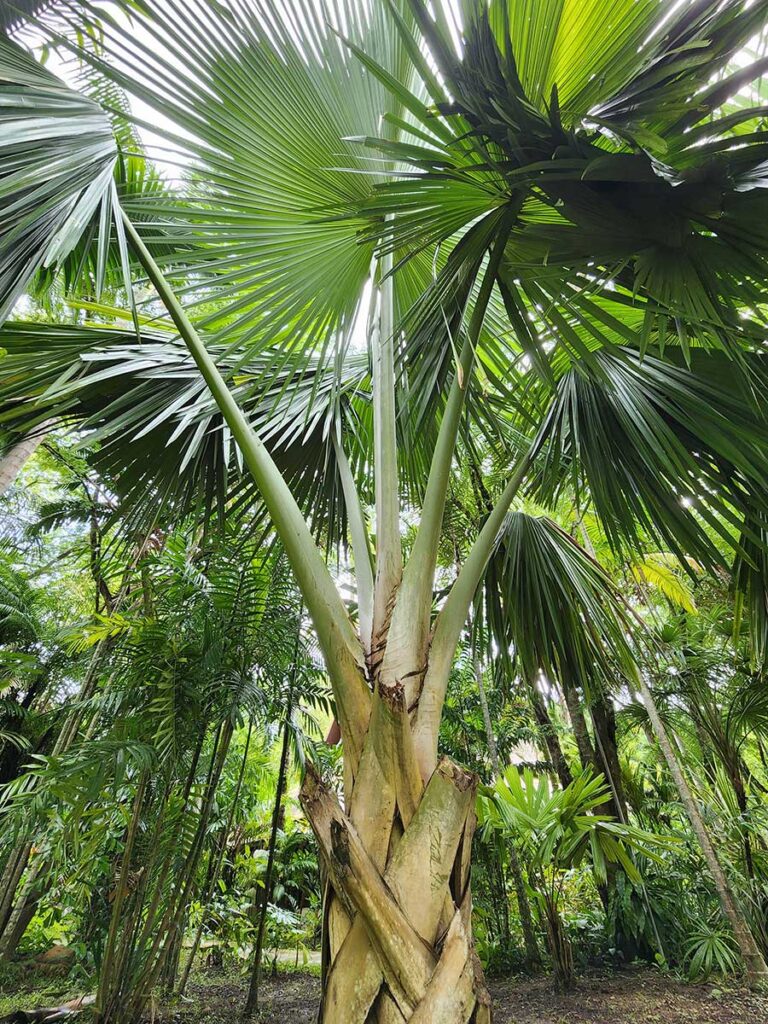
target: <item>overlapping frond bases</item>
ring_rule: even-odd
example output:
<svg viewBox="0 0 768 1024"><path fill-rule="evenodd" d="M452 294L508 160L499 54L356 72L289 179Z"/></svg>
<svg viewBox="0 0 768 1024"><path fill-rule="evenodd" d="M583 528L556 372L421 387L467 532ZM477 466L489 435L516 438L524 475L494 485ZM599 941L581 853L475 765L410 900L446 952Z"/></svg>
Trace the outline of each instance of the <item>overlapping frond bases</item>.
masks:
<svg viewBox="0 0 768 1024"><path fill-rule="evenodd" d="M4 121L0 142L0 322L6 318L37 269L56 263L68 256L99 209L108 222L111 212L113 170L118 152L109 119L97 104L66 86L9 39L0 34L0 99ZM96 260L103 265L105 254L102 246Z"/></svg>
<svg viewBox="0 0 768 1024"><path fill-rule="evenodd" d="M233 500L248 510L257 499L217 407L183 345L175 337L172 327L141 325L141 345L137 345L125 311L113 310L126 326L68 325L10 322L0 329L0 344L6 351L0 388L0 429L23 436L53 419L72 421L83 433L98 467L124 501L123 510L145 520L160 513L176 518L193 510L221 512ZM345 535L346 521L330 430L344 430L346 448L364 458L368 450L369 384L367 354L350 354L340 372L315 358L295 375L289 366L276 378L270 371L275 353L253 348L245 352L212 342L209 348L224 372L231 375L233 393L271 452L316 529L334 544ZM264 390L264 374L269 374L273 387ZM94 310L103 314L111 311L97 305Z"/></svg>
<svg viewBox="0 0 768 1024"><path fill-rule="evenodd" d="M766 315L760 291L768 266L765 105L748 88L768 67L763 57L731 65L761 28L764 16L759 4L703 2L670 6L659 0L624 0L609 9L595 0L495 0L489 4L410 1L414 17L437 65L445 92L433 88L434 106L419 110L415 97L410 108L430 137L406 143L369 139L369 144L407 169L402 180L380 186L371 207L379 217L388 213L389 242L417 249L421 241L438 242L471 221L507 206L515 215L499 276L513 320L524 320L532 309L546 317L562 318L572 306L574 290L592 294L616 286L630 299L638 293L651 301L644 330L649 339L672 332L686 351L694 341L731 350L761 342ZM539 279L545 267L548 287L528 295L529 278Z"/></svg>

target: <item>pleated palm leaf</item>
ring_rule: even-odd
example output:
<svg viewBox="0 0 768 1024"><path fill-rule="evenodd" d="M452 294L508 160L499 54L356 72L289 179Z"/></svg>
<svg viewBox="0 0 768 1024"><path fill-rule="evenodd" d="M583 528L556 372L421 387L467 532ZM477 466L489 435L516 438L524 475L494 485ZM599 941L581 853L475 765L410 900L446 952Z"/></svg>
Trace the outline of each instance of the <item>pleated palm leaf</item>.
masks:
<svg viewBox="0 0 768 1024"><path fill-rule="evenodd" d="M549 779L536 776L529 768L522 772L512 765L492 787L486 787L480 807L485 829L500 831L508 841L518 845L534 891L540 920L546 933L556 988L566 990L573 988L575 980L571 945L561 915L564 873L587 861L592 863L597 879L606 880L609 866L620 865L634 884L643 884L631 853L636 852L651 860L658 860L660 851L673 845L654 834L600 814L608 790L604 777L586 770L563 789L553 789Z"/></svg>
<svg viewBox="0 0 768 1024"><path fill-rule="evenodd" d="M727 63L761 26L760 4L689 2L669 13L660 0L605 5L562 0L447 4L312 1L124 2L63 4L52 34L95 72L150 108L146 123L185 168L176 194L141 198L141 232L114 196L113 152L71 184L90 224L109 177L110 212L125 230L128 270L138 262L156 294L144 311L170 317L228 428L283 545L304 596L332 682L345 756L345 812L321 781L309 775L302 798L328 868L324 1021L486 1021L491 1010L474 968L467 920L473 779L436 755L439 724L455 647L511 502L528 476L551 494L554 476L595 486L595 507L626 544L653 528L682 551L715 562L708 526L726 543L739 536L745 508L762 501L768 463L762 417L752 394L733 425L723 423L692 357L716 348L729 355L727 377L749 397L752 348L761 341L765 240L762 108L728 106L729 98L761 72L760 62L731 77ZM318 408L314 398L330 378L321 435L333 450L357 577L358 622L353 624L307 524L316 527L310 486L293 493L254 407L278 409L280 394L311 394L273 419L298 440ZM437 615L433 607L442 520L454 455L473 442L507 463L503 482ZM163 448L144 464L127 457L125 475L144 480L147 504L157 506L172 474L184 476L201 444L168 446L168 407L133 401L131 372L111 375L120 386L112 452L160 419ZM343 380L366 290L372 295L367 326L371 393L346 402ZM597 471L594 441L607 437L624 401L627 451L605 450L643 484L639 499ZM72 251L75 241L62 212L24 264L25 274ZM570 374L583 374L596 423L592 435L558 412L577 390ZM686 497L692 463L707 472L693 507L671 508L670 482ZM11 237L0 255L9 303L23 285L11 262L19 244ZM402 506L421 512L405 566L399 519ZM254 406L239 402L239 371L258 366ZM88 19L99 22L102 44L95 52L80 43ZM663 369L648 398L641 382L651 354ZM34 407L40 399L21 383L4 397ZM34 105L36 85L14 75L12 88ZM640 421L665 442L656 462ZM220 424L202 416L195 427L202 439ZM360 495L375 507L375 537ZM66 159L82 158L72 133ZM158 249L173 234L173 252ZM39 174L39 150L28 165Z"/></svg>
<svg viewBox="0 0 768 1024"><path fill-rule="evenodd" d="M763 315L760 310L768 238L762 231L766 109L755 90L752 104L742 95L767 69L766 57L751 58L745 48L764 26L764 13L749 3L691 3L663 18L656 0L622 4L607 13L599 0L587 4L558 0L458 4L460 26L451 34L452 6L436 3L433 15L420 0L410 5L446 85L444 92L434 83L437 110L424 110L420 129L432 129L431 145L378 143L381 152L413 168L421 201L392 214L391 237L406 237L417 250L425 237L443 238L441 218L446 207L455 212L461 192L474 185L475 196L487 195L487 217L507 207L515 216L498 276L509 312L536 348L524 315L532 306L547 333L581 356L585 347L568 319L581 320L608 278L618 302L642 292L651 300L640 319L646 341L674 333L685 351L695 341L731 349L738 343L761 342ZM450 126L465 127L473 143L463 149L436 140ZM601 319L607 330L627 328L604 313ZM380 210L391 197L385 185L374 201ZM729 64L742 50L746 64ZM466 204L468 218L481 212ZM392 185L392 200L403 186ZM458 30L462 46L452 42Z"/></svg>

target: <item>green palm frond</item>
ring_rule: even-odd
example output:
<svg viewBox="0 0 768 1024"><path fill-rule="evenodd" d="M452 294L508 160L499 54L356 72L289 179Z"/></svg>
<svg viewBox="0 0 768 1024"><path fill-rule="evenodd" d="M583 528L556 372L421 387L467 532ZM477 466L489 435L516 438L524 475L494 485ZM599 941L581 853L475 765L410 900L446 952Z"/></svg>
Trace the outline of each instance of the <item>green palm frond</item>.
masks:
<svg viewBox="0 0 768 1024"><path fill-rule="evenodd" d="M605 879L607 863L620 865L633 882L640 883L640 875L630 853L638 853L651 860L658 861L660 852L675 845L675 841L643 830L633 825L622 824L594 811L604 804L608 789L604 777L586 770L563 789L556 788L548 776L538 776L529 769L520 770L512 765L493 786L485 788L481 802L481 819L504 833L523 847L527 859L535 870L550 869L564 871L576 866L586 858L592 861L597 877Z"/></svg>
<svg viewBox="0 0 768 1024"><path fill-rule="evenodd" d="M552 679L564 678L586 688L611 685L617 674L631 665L635 656L627 636L637 630L614 584L603 568L552 520L515 511L509 515L486 576L484 596L489 628L500 651L510 653L526 680L535 681L541 670Z"/></svg>
<svg viewBox="0 0 768 1024"><path fill-rule="evenodd" d="M200 310L200 324L208 329L271 341L289 324L293 338L332 354L352 325L370 267L373 246L357 244L363 222L338 218L368 196L373 185L366 159L354 156L344 137L376 132L382 114L396 105L341 43L335 29L366 43L397 78L408 74L403 51L383 5L324 4L321 11L308 1L290 7L267 0L221 6L198 0L172 9L156 0L138 6L127 1L121 4L126 17L106 17L98 4L72 4L71 26L82 24L83 9L101 22L104 43L98 55L80 48L78 55L92 69L149 107L158 118L150 127L187 169L177 197L144 202L141 208L153 218L160 239L169 222L178 243L188 242L185 264L217 289L215 307Z"/></svg>
<svg viewBox="0 0 768 1024"><path fill-rule="evenodd" d="M142 342L136 345L132 330L109 326L53 325L13 322L0 329L1 343L7 352L0 390L1 420L12 435L30 433L53 418L75 421L95 448L91 459L124 501L123 513L135 505L138 515L150 516L165 506L177 516L192 508L223 510L225 501L240 497L245 511L258 500L215 403L183 347L168 331L142 327ZM367 353L350 356L340 371L312 359L294 374L289 363L276 377L274 352L242 351L211 344L212 353L230 379L233 392L266 442L307 513L312 512L318 530L327 529L332 537L343 537L346 520L332 442L333 432L341 430L356 465L366 458L370 440L366 423L370 398Z"/></svg>
<svg viewBox="0 0 768 1024"><path fill-rule="evenodd" d="M34 16L50 2L50 0L12 0L12 2L3 6L0 10L0 29L5 30L12 28L24 20Z"/></svg>
<svg viewBox="0 0 768 1024"><path fill-rule="evenodd" d="M752 381L712 354L697 357L690 370L658 356L641 357L632 349L596 353L591 367L576 366L560 379L554 402L540 429L535 449L544 453L535 491L542 500L549 501L568 480L582 505L591 502L615 550L643 550L643 532L686 564L686 555L707 566L723 565L722 545L737 549L745 514L752 507L764 507L768 451L763 414L753 406ZM755 382L766 372L759 357L752 357L748 368Z"/></svg>
<svg viewBox="0 0 768 1024"><path fill-rule="evenodd" d="M664 553L650 553L641 561L633 563L630 568L635 579L642 584L647 584L659 591L670 603L693 615L696 611L696 606L690 588L675 570L676 566L676 560L664 557Z"/></svg>
<svg viewBox="0 0 768 1024"><path fill-rule="evenodd" d="M0 220L0 322L6 317L36 271L62 261L73 251L85 227L101 209L102 221L108 224L112 208L113 171L118 151L109 120L97 104L69 88L5 36L0 36L0 97L3 107L4 130L0 139ZM106 257L102 246L97 260L102 263Z"/></svg>
<svg viewBox="0 0 768 1024"><path fill-rule="evenodd" d="M366 140L405 169L401 179L378 187L372 210L378 218L389 216L385 233L391 245L407 244L412 251L457 233L464 208L468 222L506 207L515 217L505 251L511 277L546 277L549 294L530 303L547 311L550 303L568 306L571 289L596 293L617 285L652 301L665 316L673 317L673 331L687 348L692 339L729 350L761 342L765 317L761 297L768 256L764 179L766 163L765 106L741 102L739 93L764 73L767 59L756 56L734 72L730 64L762 26L762 13L753 3L684 2L670 12L660 0L625 0L606 11L600 2L504 0L488 5L462 3L459 51L448 28L453 19L447 0L428 9L422 0L411 1L418 32L410 34L411 45L420 45L420 32L451 92L451 102L436 100L442 123L426 108L418 121L431 141ZM509 287L507 297L513 321L526 321L527 304ZM472 145L455 146L455 136L472 139Z"/></svg>

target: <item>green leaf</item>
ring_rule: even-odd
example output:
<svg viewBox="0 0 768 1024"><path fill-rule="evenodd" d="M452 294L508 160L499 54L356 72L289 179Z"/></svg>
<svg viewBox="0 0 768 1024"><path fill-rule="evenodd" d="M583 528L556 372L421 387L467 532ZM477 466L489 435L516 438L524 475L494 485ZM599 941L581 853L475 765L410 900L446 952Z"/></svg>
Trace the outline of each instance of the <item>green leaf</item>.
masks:
<svg viewBox="0 0 768 1024"><path fill-rule="evenodd" d="M7 316L37 270L62 261L73 250L98 208L109 201L117 150L109 119L93 101L71 90L6 37L0 36L0 170L0 323Z"/></svg>

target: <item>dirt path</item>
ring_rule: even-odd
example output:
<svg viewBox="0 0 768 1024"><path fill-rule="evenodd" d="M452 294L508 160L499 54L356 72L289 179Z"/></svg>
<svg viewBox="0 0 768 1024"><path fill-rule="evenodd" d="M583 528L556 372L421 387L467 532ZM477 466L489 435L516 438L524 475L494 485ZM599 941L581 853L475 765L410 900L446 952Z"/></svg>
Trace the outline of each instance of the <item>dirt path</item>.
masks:
<svg viewBox="0 0 768 1024"><path fill-rule="evenodd" d="M757 997L742 989L712 985L687 985L676 982L650 969L637 969L614 974L593 974L581 980L577 990L568 996L555 996L547 978L492 980L490 984L495 1006L495 1024L768 1024L768 997ZM265 980L260 1021L264 1024L315 1024L319 980L308 975L285 975ZM174 1013L176 1024L216 1024L237 1019L244 996L243 985L238 978L202 977L189 990L195 1002Z"/></svg>
<svg viewBox="0 0 768 1024"><path fill-rule="evenodd" d="M608 975L594 975L581 980L576 991L566 996L556 996L545 979L525 980L495 980L490 985L496 1007L495 1024L768 1024L768 998L754 996L744 989L719 987L715 985L689 985L676 982L651 969L639 969Z"/></svg>
<svg viewBox="0 0 768 1024"><path fill-rule="evenodd" d="M593 972L580 980L577 990L567 996L556 996L547 977L494 979L489 982L495 1006L495 1024L768 1024L768 996L759 997L735 986L687 985L663 976L657 971L647 968L611 973ZM188 991L189 999L171 1006L156 1006L155 1024L229 1024L239 1021L245 997L246 977L239 973L203 969L194 973ZM275 978L265 977L263 985L260 1024L315 1024L319 994L319 979L316 975L281 973ZM70 991L71 982L41 972L38 964L18 968L13 980L0 981L0 1017L10 1012L45 1005L57 1005L82 991Z"/></svg>

